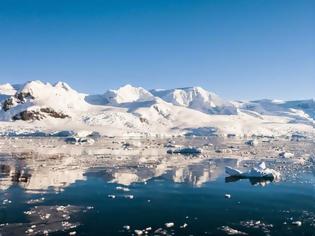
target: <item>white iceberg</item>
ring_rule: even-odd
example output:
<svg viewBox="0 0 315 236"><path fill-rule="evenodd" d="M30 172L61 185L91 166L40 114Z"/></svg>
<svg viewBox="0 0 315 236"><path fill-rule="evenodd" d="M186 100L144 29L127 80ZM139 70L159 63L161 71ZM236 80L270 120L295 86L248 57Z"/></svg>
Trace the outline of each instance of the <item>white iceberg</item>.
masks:
<svg viewBox="0 0 315 236"><path fill-rule="evenodd" d="M279 179L280 177L280 173L277 171L266 167L266 166L265 162L261 162L257 167L253 167L253 168L247 171L243 172L237 169L230 167L229 166L225 167L225 172L229 175L233 177L248 178L268 178Z"/></svg>
<svg viewBox="0 0 315 236"><path fill-rule="evenodd" d="M279 157L284 158L293 158L294 156L294 154L289 152L281 152L280 154L279 152Z"/></svg>

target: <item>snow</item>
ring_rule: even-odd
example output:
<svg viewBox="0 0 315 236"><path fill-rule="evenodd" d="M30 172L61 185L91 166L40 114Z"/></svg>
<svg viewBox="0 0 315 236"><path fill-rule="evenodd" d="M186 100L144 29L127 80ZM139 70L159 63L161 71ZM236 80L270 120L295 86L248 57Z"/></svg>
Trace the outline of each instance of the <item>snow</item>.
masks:
<svg viewBox="0 0 315 236"><path fill-rule="evenodd" d="M314 125L315 123L314 118L315 120L315 103L314 99L297 101L284 101L264 99L262 100L253 101L249 102L245 102L240 105L240 109L242 110L254 112L259 115L268 115L288 117L293 121L290 122L296 122L310 124Z"/></svg>
<svg viewBox="0 0 315 236"><path fill-rule="evenodd" d="M7 83L5 84L1 84L0 87L0 94L3 95L14 95L16 92L16 90L11 84Z"/></svg>
<svg viewBox="0 0 315 236"><path fill-rule="evenodd" d="M149 92L143 88L139 87L134 87L128 84L116 90L110 90L105 93L105 97L109 103L114 104L128 103L137 102L151 101L154 100L154 96Z"/></svg>
<svg viewBox="0 0 315 236"><path fill-rule="evenodd" d="M154 90L148 91L143 88L127 85L115 90L109 90L103 95L88 95L76 91L64 82L58 82L54 85L38 81L30 81L22 85L12 85L8 84L0 85L0 101L2 105L6 99L12 99L12 103L7 111L0 109L0 135L53 135L57 133L68 132L73 134L83 132L91 133L95 131L104 136L113 136L170 137L175 135L204 136L219 135L226 136L230 134L237 137L266 136L287 136L298 134L304 137L315 136L315 103L313 99L300 101L259 100L250 102L233 102L225 101L217 95L199 87L181 88L166 90ZM24 111L30 111L40 113L41 120L13 121L14 116ZM65 115L67 118L57 118L41 111L48 108ZM21 94L25 94L21 101Z"/></svg>
<svg viewBox="0 0 315 236"><path fill-rule="evenodd" d="M167 90L151 90L151 93L174 105L182 106L197 110L203 112L210 114L222 114L226 115L237 114L237 109L233 104L223 100L217 95L213 93L207 91L200 87L190 87L186 88L182 88Z"/></svg>

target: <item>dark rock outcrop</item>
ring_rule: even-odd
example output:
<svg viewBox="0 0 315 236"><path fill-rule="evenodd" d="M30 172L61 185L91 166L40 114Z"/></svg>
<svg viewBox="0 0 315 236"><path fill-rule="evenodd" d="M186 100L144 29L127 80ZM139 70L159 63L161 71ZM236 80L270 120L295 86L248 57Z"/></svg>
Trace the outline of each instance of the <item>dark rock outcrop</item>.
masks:
<svg viewBox="0 0 315 236"><path fill-rule="evenodd" d="M40 111L44 113L46 113L50 116L55 118L59 118L63 119L65 118L69 118L71 117L61 112L57 112L54 110L50 108L41 108Z"/></svg>
<svg viewBox="0 0 315 236"><path fill-rule="evenodd" d="M8 98L3 102L2 107L3 110L6 111L10 110L14 105L18 104L22 104L26 102L26 99L34 99L34 95L33 97L32 94L28 92L27 93L21 92L20 93L16 93L15 95Z"/></svg>
<svg viewBox="0 0 315 236"><path fill-rule="evenodd" d="M55 118L65 119L66 118L70 118L70 116L65 114L61 112L57 112L54 110L50 108L42 108L38 111L30 111L26 110L19 113L12 117L13 120L18 120L29 121L40 120L46 118L49 116Z"/></svg>
<svg viewBox="0 0 315 236"><path fill-rule="evenodd" d="M41 113L37 111L30 111L24 110L26 111L23 111L17 114L12 117L13 120L21 120L25 121L34 120L40 120L44 118L45 116Z"/></svg>
<svg viewBox="0 0 315 236"><path fill-rule="evenodd" d="M34 99L34 97L30 92L24 93L26 92L19 92L21 93L16 93L15 96L20 102L24 102L25 100L25 99L29 98L30 99Z"/></svg>
<svg viewBox="0 0 315 236"><path fill-rule="evenodd" d="M13 107L14 105L14 99L15 98L11 97L7 99L3 102L2 107L2 109L5 111L7 111Z"/></svg>

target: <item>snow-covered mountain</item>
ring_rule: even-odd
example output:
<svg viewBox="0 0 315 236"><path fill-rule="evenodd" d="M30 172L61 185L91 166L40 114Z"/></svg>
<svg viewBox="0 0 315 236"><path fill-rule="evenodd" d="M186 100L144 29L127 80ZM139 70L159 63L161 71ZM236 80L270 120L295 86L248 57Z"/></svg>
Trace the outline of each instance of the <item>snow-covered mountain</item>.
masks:
<svg viewBox="0 0 315 236"><path fill-rule="evenodd" d="M19 85L12 85L8 83L0 85L0 102L8 98L9 97L14 95L20 87Z"/></svg>
<svg viewBox="0 0 315 236"><path fill-rule="evenodd" d="M232 134L241 136L248 135L286 135L297 133L315 136L315 100L295 101L288 102L271 100L262 100L247 102L226 101L215 94L198 87L163 90L153 90L149 91L143 88L127 85L115 90L110 90L102 95L89 95L77 92L65 83L59 82L53 85L39 81L31 81L21 85L12 85L8 84L0 85L0 134L43 132L49 133L57 131L69 130L78 131L96 131L104 135L112 136L139 135L145 136L150 135L210 135L214 133L223 135Z"/></svg>
<svg viewBox="0 0 315 236"><path fill-rule="evenodd" d="M86 95L78 93L65 83L59 82L53 85L39 81L30 81L21 86L16 86L16 89L8 84L1 86L0 95L3 98L0 113L2 120L40 120L48 117L57 118L69 118L77 111L82 111L86 110L88 105L84 99Z"/></svg>
<svg viewBox="0 0 315 236"><path fill-rule="evenodd" d="M155 99L153 95L149 92L143 88L139 87L134 87L128 84L116 90L110 90L105 93L105 99L111 104L120 104L125 103L140 102L151 101Z"/></svg>
<svg viewBox="0 0 315 236"><path fill-rule="evenodd" d="M207 91L200 87L190 87L186 88L180 88L168 90L151 90L151 93L156 96L161 98L166 101L175 105L180 106L186 107L200 111L209 114L213 114L232 115L237 114L237 108L233 104L226 101L221 98L217 95L213 93Z"/></svg>
<svg viewBox="0 0 315 236"><path fill-rule="evenodd" d="M314 125L315 115L315 103L314 99L297 101L293 101L271 100L265 99L263 100L258 100L249 102L241 103L240 106L241 109L246 112L253 112L262 115L280 116L285 117L291 118L291 122L302 123L309 123Z"/></svg>

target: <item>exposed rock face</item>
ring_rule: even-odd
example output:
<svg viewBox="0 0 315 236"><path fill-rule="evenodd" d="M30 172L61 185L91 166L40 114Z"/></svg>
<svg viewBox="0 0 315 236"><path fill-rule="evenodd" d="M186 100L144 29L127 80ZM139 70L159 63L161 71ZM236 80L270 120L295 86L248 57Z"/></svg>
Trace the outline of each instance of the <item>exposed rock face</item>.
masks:
<svg viewBox="0 0 315 236"><path fill-rule="evenodd" d="M13 120L21 120L25 121L36 120L40 120L45 118L48 116L55 118L66 119L64 118L69 118L71 117L61 112L57 112L54 110L50 108L42 108L38 111L29 111L27 110L23 111L12 117Z"/></svg>
<svg viewBox="0 0 315 236"><path fill-rule="evenodd" d="M41 108L40 111L44 113L46 113L50 116L55 118L59 118L63 119L65 118L69 118L71 117L61 112L57 112L54 110L50 108Z"/></svg>
<svg viewBox="0 0 315 236"><path fill-rule="evenodd" d="M150 124L149 123L149 121L145 118L141 117L139 118L142 123Z"/></svg>
<svg viewBox="0 0 315 236"><path fill-rule="evenodd" d="M25 92L19 92L21 93L16 93L15 96L20 102L25 102L26 97L27 98L32 99L34 99L34 96L29 92L23 93Z"/></svg>
<svg viewBox="0 0 315 236"><path fill-rule="evenodd" d="M7 99L3 102L2 107L2 109L5 111L7 111L15 105L15 102L13 97L11 97Z"/></svg>
<svg viewBox="0 0 315 236"><path fill-rule="evenodd" d="M30 111L24 110L26 111L23 111L19 113L12 117L13 120L21 120L25 121L34 120L39 120L44 118L44 117L40 112L34 111Z"/></svg>
<svg viewBox="0 0 315 236"><path fill-rule="evenodd" d="M53 109L48 107L43 107L45 108L41 108L38 110L25 110L20 112L12 117L13 120L21 120L25 121L36 120L40 120L45 118L49 116L54 118L58 118L62 119L71 117L61 112L57 112ZM16 105L26 103L27 101L34 100L35 98L32 94L31 92L17 92L15 95L8 98L3 102L2 107L2 108L5 112L16 106Z"/></svg>
<svg viewBox="0 0 315 236"><path fill-rule="evenodd" d="M18 104L22 104L26 102L26 99L34 99L34 98L31 93L27 92L28 93L20 92L18 93L15 94L15 95L8 98L4 101L2 105L2 109L5 111L7 111L13 107Z"/></svg>

